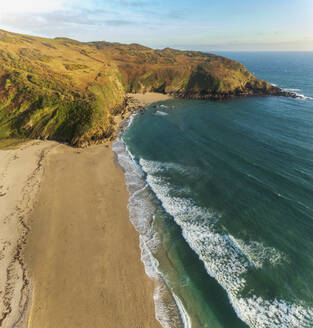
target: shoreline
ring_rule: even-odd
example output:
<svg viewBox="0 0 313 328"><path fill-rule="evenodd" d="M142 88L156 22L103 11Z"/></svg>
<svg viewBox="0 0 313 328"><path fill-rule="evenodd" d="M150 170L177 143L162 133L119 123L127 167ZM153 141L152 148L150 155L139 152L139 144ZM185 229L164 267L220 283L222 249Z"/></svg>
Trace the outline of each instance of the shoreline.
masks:
<svg viewBox="0 0 313 328"><path fill-rule="evenodd" d="M101 208L101 193L108 193L108 189L115 195L112 199L116 206L109 206L113 218L119 217L124 240L130 238L132 245L129 256L134 259L133 263L126 263L122 260L116 266L115 277L121 271L125 273L121 280L130 294L135 292L135 301L128 298L128 303L136 303L126 311L126 303L123 307L128 314L124 315L124 319L116 318L111 322L110 327L123 327L127 322L127 327L162 327L155 317L153 294L155 282L146 275L140 257L139 236L129 220L127 209L128 198L122 170L116 164L110 142L104 145L91 146L86 149L72 148L56 142L33 140L23 145L18 149L0 150L1 176L7 176L8 181L0 186L0 201L11 206L2 206L5 210L0 211L1 227L5 226L7 218L11 216L9 229L0 231L2 247L0 259L7 264L1 266L2 278L0 282L0 291L2 295L0 327L31 328L41 326L44 322L46 327L55 327L53 320L58 318L57 312L52 314L50 300L60 311L62 302L55 303L57 296L53 287L60 288L61 284L56 279L61 271L66 271L75 254L68 252L68 260L54 267L49 260L51 266L48 271L44 269L51 255L57 263L58 252L51 254L53 247L60 242L61 235L56 235L54 239L47 245L52 230L59 230L64 222L52 223L59 218L51 213L59 206L64 206L61 199L56 200L68 186L71 190L71 182L63 182L67 175L72 175L72 161L79 162L80 155L86 162L84 168L80 167L76 172L81 184L81 173L96 171L98 176L93 183L84 181L92 194L99 178L103 183L102 189L97 196L96 208ZM117 124L119 125L137 108L158 101L169 99L169 96L158 94L148 94L144 96L129 95L136 107ZM78 297L73 290L88 286L86 280L76 284L64 294L64 287L59 291L62 297L72 301ZM95 327L104 325L116 310L112 308L110 313L103 313L99 307L98 312L93 318L102 318L103 322L92 323ZM66 185L56 191L57 185L51 187L59 171L66 175L58 182ZM113 176L101 177L99 163L103 163ZM111 297L115 297L118 304L125 298L124 292L117 295L111 290ZM110 263L116 250L117 244L107 259L103 258L98 263ZM85 311L95 307L99 299L87 301ZM101 252L96 249L90 249L87 256L102 257ZM75 270L61 276L70 281ZM86 211L84 197L77 206ZM67 316L75 316L74 312L69 312L57 326L64 323ZM73 203L75 195L69 193L68 203ZM120 252L120 257L125 258L125 243ZM52 224L48 232L42 222L44 216L46 225ZM130 267L136 274L126 278ZM65 172L64 158L71 169ZM108 209L102 206L101 215L107 214ZM80 263L85 261L79 258L76 264L82 270ZM89 316L86 324L91 324L92 316ZM97 229L89 235L91 241ZM150 308L145 315L142 308ZM95 289L100 289L104 279ZM101 300L105 299L105 293L102 293ZM55 269L54 276L48 275ZM119 231L115 237L122 237ZM103 236L99 238L100 245L103 240ZM11 158L19 165L12 164ZM47 286L52 287L47 294ZM69 321L65 326L72 327ZM55 161L55 168L50 164ZM101 267L103 271L111 270ZM110 247L106 245L104 252ZM92 268L94 261L89 263ZM79 311L84 312L83 306ZM92 157L99 158L95 161ZM69 225L63 228L69 229ZM82 243L88 243L87 239ZM77 321L73 326L77 327Z"/></svg>
<svg viewBox="0 0 313 328"><path fill-rule="evenodd" d="M121 168L125 176L125 182L128 191L129 197L127 206L129 210L129 219L139 235L140 239L141 260L144 265L146 273L155 283L154 294L155 313L158 320L164 328L174 327L179 328L190 327L189 317L179 299L171 290L167 284L165 276L158 268L158 260L153 253L157 251L160 235L152 228L154 212L150 208L150 189L141 173L140 169L135 162L125 143L122 138L122 135L132 123L133 118L139 114L143 114L145 110L145 106L150 105L156 102L174 99L172 96L162 95L151 93L149 94L136 94L133 100L138 107L138 111L131 111L127 118L122 121L116 138L112 145L112 150L114 151L117 165ZM142 199L142 194L147 194Z"/></svg>
<svg viewBox="0 0 313 328"><path fill-rule="evenodd" d="M163 101L171 99L174 99L174 97L170 95L166 94L159 93L153 92L148 92L146 93L131 93L127 94L127 96L132 98L139 103L139 106L146 106L156 102Z"/></svg>
<svg viewBox="0 0 313 328"><path fill-rule="evenodd" d="M174 97L166 94L157 93L153 92L148 92L146 93L128 93L126 96L126 105L122 112L118 115L114 117L115 125L115 130L112 137L110 138L110 142L114 141L118 136L123 129L124 124L131 115L139 112L137 111L143 111L145 107L156 102L169 100L170 99L174 99Z"/></svg>

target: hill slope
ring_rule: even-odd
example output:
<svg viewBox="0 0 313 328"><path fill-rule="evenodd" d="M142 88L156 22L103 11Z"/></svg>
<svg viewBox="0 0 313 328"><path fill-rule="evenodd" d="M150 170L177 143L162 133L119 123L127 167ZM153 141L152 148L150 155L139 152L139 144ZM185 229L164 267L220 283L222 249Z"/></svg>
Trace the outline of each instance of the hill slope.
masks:
<svg viewBox="0 0 313 328"><path fill-rule="evenodd" d="M150 91L166 93L187 98L221 99L238 96L257 95L286 95L280 89L256 78L241 64L220 56L191 51L180 51L172 49L155 50L137 44L125 45L117 43L99 42L84 43L66 38L49 39L16 34L0 30L0 138L15 137L45 138L68 142L78 146L97 142L112 135L114 128L114 116L121 112L125 105L125 96L127 92L143 92Z"/></svg>

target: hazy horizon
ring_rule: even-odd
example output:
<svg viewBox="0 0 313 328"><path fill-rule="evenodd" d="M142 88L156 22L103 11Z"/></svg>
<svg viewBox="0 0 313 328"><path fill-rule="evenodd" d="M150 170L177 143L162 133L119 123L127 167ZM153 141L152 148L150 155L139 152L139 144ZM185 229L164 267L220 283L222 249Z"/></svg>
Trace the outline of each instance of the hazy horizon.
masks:
<svg viewBox="0 0 313 328"><path fill-rule="evenodd" d="M123 0L104 1L96 0L57 0L53 1L41 0L34 0L30 3L22 0L12 0L8 3L0 0L0 28L8 31L45 37L67 37L82 41L106 40L111 42L132 43L139 43L154 48L170 47L174 48L216 52L227 51L313 51L313 3L309 0L300 0L296 2L289 0L276 0L275 2L268 0L258 3L247 0L240 1L222 0L218 2L195 0L192 4L187 0L166 2L162 0L158 1L135 0L131 1Z"/></svg>

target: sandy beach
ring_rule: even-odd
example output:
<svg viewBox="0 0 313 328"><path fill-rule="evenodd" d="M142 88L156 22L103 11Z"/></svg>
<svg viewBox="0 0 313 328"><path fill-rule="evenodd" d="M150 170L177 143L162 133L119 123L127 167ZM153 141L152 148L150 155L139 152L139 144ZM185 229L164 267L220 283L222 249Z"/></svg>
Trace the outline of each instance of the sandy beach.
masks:
<svg viewBox="0 0 313 328"><path fill-rule="evenodd" d="M160 101L163 101L174 98L171 96L166 94L162 94L153 92L148 92L146 93L140 93L134 94L132 93L128 94L128 96L134 98L141 106L145 106L152 103Z"/></svg>
<svg viewBox="0 0 313 328"><path fill-rule="evenodd" d="M154 281L147 276L140 258L139 237L129 220L127 207L128 197L122 170L116 165L110 143L79 149L48 141L32 141L15 150L0 150L1 175L0 196L0 253L1 269L0 282L1 308L0 327L56 328L69 327L161 327L159 322L155 319L155 306L153 301ZM154 94L136 97L138 103L143 106L158 100L166 100L166 96Z"/></svg>
<svg viewBox="0 0 313 328"><path fill-rule="evenodd" d="M25 267L22 251L25 245L30 228L31 213L34 201L38 193L41 179L44 172L43 163L44 158L55 149L58 143L52 142L32 141L20 147L20 149L6 150L7 151L0 150L0 327L26 327L27 321L27 316L30 300L31 281Z"/></svg>
<svg viewBox="0 0 313 328"><path fill-rule="evenodd" d="M118 115L114 118L116 130L116 133L121 123L127 119L132 113L137 111L138 108L143 108L146 106L155 102L164 101L169 99L173 99L173 97L169 95L153 92L147 92L145 93L138 93L136 94L132 93L128 93L127 95L128 101L128 105L126 109L119 115Z"/></svg>
<svg viewBox="0 0 313 328"><path fill-rule="evenodd" d="M53 156L49 156L45 167L46 171L33 213L33 222L26 249L26 262L32 281L32 302L28 324L28 328L47 327L160 327L155 318L153 298L153 282L146 276L140 257L138 235L129 221L127 206L128 197L122 171L115 165L112 150L102 145L94 146L87 149L75 149L61 145Z"/></svg>

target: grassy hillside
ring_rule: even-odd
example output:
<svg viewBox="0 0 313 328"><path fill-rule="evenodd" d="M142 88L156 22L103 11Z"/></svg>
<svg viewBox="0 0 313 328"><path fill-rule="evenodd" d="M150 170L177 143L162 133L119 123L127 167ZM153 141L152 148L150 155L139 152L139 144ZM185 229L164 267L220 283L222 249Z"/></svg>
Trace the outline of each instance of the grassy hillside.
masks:
<svg viewBox="0 0 313 328"><path fill-rule="evenodd" d="M114 116L120 113L124 106L126 92L141 92L152 91L172 94L179 97L217 99L221 99L235 96L281 94L281 90L263 81L257 79L246 70L244 66L234 61L215 55L189 51L180 51L172 49L154 50L137 44L125 45L117 43L99 42L84 43L65 38L49 39L16 34L0 30L0 138L10 137L55 139L79 146L90 144L111 136L114 129Z"/></svg>

